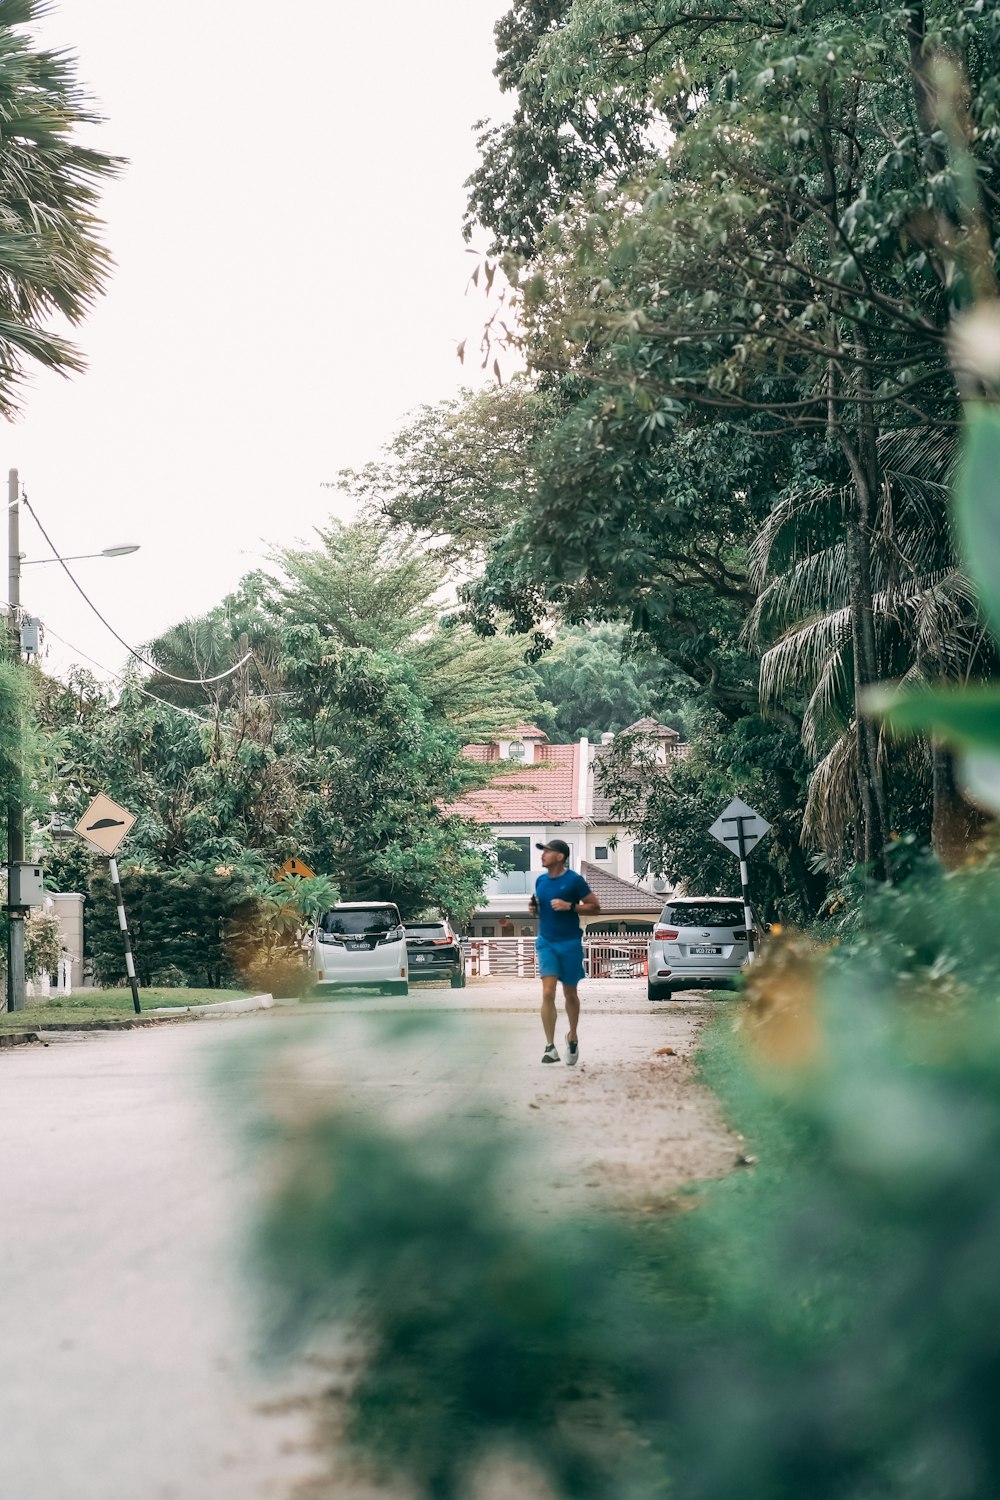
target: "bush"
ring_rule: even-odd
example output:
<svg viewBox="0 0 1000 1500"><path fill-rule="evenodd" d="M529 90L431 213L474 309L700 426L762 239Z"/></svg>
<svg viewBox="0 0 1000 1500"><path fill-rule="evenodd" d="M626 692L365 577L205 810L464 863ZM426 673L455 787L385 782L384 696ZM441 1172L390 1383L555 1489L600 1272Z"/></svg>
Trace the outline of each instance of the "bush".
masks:
<svg viewBox="0 0 1000 1500"><path fill-rule="evenodd" d="M759 1163L688 1198L689 1210L652 1222L610 1217L589 1224L512 1210L512 1177L538 1170L492 1122L454 1128L454 1104L423 1132L400 1134L347 1113L302 1123L286 1140L286 1169L265 1226L263 1245L282 1337L292 1344L339 1320L359 1335L366 1357L351 1399L351 1435L373 1461L404 1474L428 1500L466 1495L479 1462L513 1451L529 1459L560 1497L642 1500L663 1494L707 1500L981 1500L1000 1492L1000 1280L1000 1017L996 957L1000 875L991 869L956 876L928 875L880 899L857 942L824 955L800 937L777 940L751 978L739 1032L723 1016L706 1040L702 1066Z"/></svg>
<svg viewBox="0 0 1000 1500"><path fill-rule="evenodd" d="M149 988L157 975L169 971L180 977L176 982L199 987L222 988L240 984L240 973L229 952L228 929L232 917L250 897L252 876L239 868L211 870L195 866L169 872L125 868L120 876L139 984ZM115 986L125 982L124 950L110 878L102 868L92 873L86 913L88 942L98 985Z"/></svg>
<svg viewBox="0 0 1000 1500"><path fill-rule="evenodd" d="M31 910L25 924L25 972L29 979L45 974L52 976L57 973L62 949L62 930L58 919L42 910Z"/></svg>

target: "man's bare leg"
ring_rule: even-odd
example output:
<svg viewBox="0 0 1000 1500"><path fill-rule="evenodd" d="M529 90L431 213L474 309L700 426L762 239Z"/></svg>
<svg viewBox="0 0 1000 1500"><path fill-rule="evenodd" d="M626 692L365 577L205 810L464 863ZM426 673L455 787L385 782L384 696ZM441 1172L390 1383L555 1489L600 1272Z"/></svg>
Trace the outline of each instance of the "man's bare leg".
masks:
<svg viewBox="0 0 1000 1500"><path fill-rule="evenodd" d="M542 976L542 995L541 1018L547 1043L554 1046L557 1019L556 997L557 980L554 976Z"/></svg>
<svg viewBox="0 0 1000 1500"><path fill-rule="evenodd" d="M563 984L564 1003L568 1025L568 1041L577 1041L577 1030L580 1013L580 1002L577 985L570 986Z"/></svg>

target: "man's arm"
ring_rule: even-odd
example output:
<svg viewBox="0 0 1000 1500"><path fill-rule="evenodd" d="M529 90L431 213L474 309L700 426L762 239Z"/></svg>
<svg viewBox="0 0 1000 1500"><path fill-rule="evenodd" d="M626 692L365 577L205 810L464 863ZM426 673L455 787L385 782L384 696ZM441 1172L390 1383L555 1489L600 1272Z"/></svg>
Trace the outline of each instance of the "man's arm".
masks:
<svg viewBox="0 0 1000 1500"><path fill-rule="evenodd" d="M569 911L573 910L587 914L595 914L600 912L599 898L585 885L586 895L576 897L570 901L554 899L551 904L554 911Z"/></svg>

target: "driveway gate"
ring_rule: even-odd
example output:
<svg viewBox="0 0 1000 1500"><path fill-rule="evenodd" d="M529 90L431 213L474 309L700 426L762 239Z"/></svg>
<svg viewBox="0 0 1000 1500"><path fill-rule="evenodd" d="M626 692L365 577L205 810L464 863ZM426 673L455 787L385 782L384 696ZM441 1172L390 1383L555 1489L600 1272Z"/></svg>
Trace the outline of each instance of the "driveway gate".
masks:
<svg viewBox="0 0 1000 1500"><path fill-rule="evenodd" d="M490 937L469 939L467 945L467 972L472 976L522 978L536 978L538 973L534 937ZM647 973L647 937L602 935L594 938L584 938L584 963L587 977L593 979L644 979Z"/></svg>

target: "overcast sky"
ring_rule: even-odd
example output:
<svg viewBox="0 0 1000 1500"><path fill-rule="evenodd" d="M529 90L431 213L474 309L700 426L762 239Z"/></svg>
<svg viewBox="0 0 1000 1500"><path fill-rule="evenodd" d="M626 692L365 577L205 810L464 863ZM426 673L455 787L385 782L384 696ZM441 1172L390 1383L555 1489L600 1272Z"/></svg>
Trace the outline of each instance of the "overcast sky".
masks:
<svg viewBox="0 0 1000 1500"><path fill-rule="evenodd" d="M483 303L465 287L474 263L462 241L463 182L476 163L473 122L507 112L493 77L493 27L507 0L385 0L373 10L315 0L278 10L257 0L208 0L156 8L125 0L89 0L57 9L39 30L46 42L76 50L81 74L107 118L100 143L130 160L123 178L106 191L107 241L119 264L108 294L76 335L89 360L89 372L68 382L39 374L21 420L7 427L3 468L17 467L31 499L64 555L135 541L143 549L133 557L79 563L78 577L122 635L135 644L217 602L272 545L307 537L337 502L320 483L373 457L413 407L451 395L472 377L456 360L456 343L481 325ZM57 566L25 568L22 602L78 650L70 653L51 637L50 669L59 670L80 651L117 670L125 653L87 610ZM29 558L45 556L45 545L26 516L21 547Z"/></svg>

